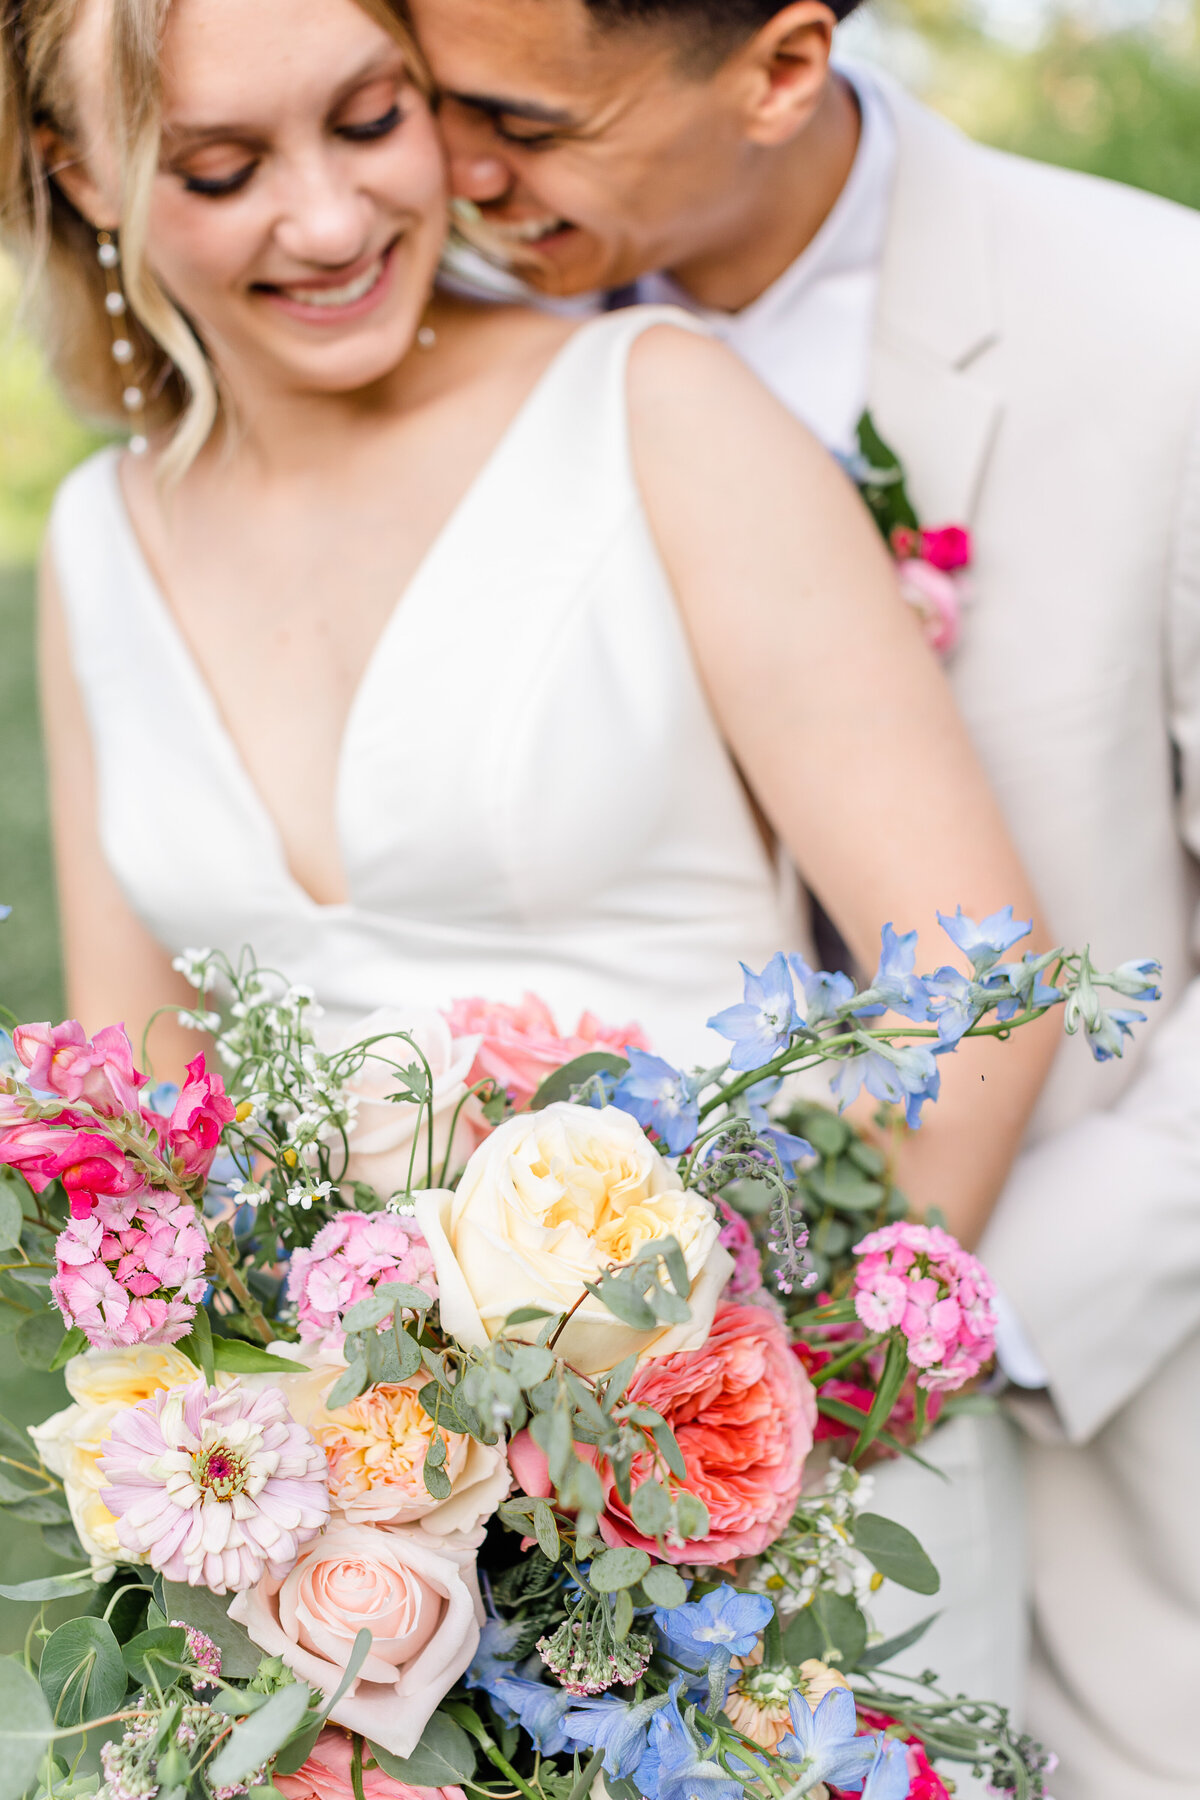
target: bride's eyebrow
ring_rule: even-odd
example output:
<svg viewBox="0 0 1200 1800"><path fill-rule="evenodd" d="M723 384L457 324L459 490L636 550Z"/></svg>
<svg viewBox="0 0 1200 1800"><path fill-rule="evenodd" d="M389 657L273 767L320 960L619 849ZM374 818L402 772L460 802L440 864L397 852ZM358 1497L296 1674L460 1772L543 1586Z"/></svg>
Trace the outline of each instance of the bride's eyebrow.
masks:
<svg viewBox="0 0 1200 1800"><path fill-rule="evenodd" d="M216 142L235 142L256 147L263 142L261 125L235 121L190 124L185 120L164 120L162 136L164 145L174 153ZM330 101L327 115L332 116L345 101L363 85L384 74L397 70L408 73L408 64L399 45L375 51L337 87Z"/></svg>

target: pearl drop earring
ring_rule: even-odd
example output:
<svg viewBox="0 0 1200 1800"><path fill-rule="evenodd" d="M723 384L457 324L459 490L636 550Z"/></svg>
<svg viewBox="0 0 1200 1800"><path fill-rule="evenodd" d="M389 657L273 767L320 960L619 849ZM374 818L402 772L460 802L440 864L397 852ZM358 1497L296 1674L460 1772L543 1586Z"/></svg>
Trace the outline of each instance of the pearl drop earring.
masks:
<svg viewBox="0 0 1200 1800"><path fill-rule="evenodd" d="M104 305L113 329L111 353L114 362L124 371L131 365L135 356L135 346L128 335L128 306L120 281L120 257L117 245L108 231L97 232L97 259L104 273L106 288ZM133 380L123 390L122 401L130 423L129 449L133 455L143 455L149 446L144 427L144 396L142 388Z"/></svg>

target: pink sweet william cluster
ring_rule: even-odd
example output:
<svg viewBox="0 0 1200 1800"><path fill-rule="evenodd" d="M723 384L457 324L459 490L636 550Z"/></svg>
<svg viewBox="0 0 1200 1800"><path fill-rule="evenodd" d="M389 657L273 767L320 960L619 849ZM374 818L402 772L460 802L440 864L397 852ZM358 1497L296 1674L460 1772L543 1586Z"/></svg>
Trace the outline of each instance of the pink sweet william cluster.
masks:
<svg viewBox="0 0 1200 1800"><path fill-rule="evenodd" d="M299 1331L302 1342L328 1336L331 1343L340 1347L344 1340L340 1315L373 1292L378 1282L389 1280L413 1284L436 1298L433 1257L414 1218L388 1213L364 1214L348 1211L336 1215L317 1234L310 1248L296 1250L290 1261L287 1296L297 1308Z"/></svg>
<svg viewBox="0 0 1200 1800"><path fill-rule="evenodd" d="M481 1040L469 1078L472 1085L488 1077L507 1093L515 1109L523 1109L549 1074L588 1052L606 1048L621 1051L628 1045L644 1050L650 1048L639 1026L632 1024L620 1027L605 1026L589 1012L583 1012L572 1034L563 1037L546 1003L528 992L519 1005L492 1002L478 997L456 1000L445 1015L455 1039L478 1036Z"/></svg>
<svg viewBox="0 0 1200 1800"><path fill-rule="evenodd" d="M0 1093L0 1162L18 1170L37 1193L56 1179L63 1181L73 1220L88 1219L102 1197L121 1198L141 1191L159 1162L164 1183L175 1180L200 1193L215 1158L222 1130L236 1115L220 1077L206 1072L203 1055L189 1065L187 1079L169 1118L142 1107L138 1098L144 1078L135 1070L131 1044L122 1026L106 1027L90 1040L77 1020L52 1027L48 1023L20 1026L12 1033L15 1051L28 1072L28 1088L34 1098L62 1102L61 1111L53 1119L26 1119L26 1100L18 1093ZM121 1124L125 1145L104 1124ZM135 1141L144 1155L139 1161L127 1153Z"/></svg>
<svg viewBox="0 0 1200 1800"><path fill-rule="evenodd" d="M205 1263L208 1241L195 1210L172 1194L142 1189L133 1194L99 1196L87 1217L73 1217L56 1240L57 1271L50 1290L69 1328L79 1328L95 1348L172 1344L187 1334L206 1287Z"/></svg>
<svg viewBox="0 0 1200 1800"><path fill-rule="evenodd" d="M899 1222L870 1234L854 1248L860 1259L854 1274L854 1303L858 1318L872 1334L899 1329L906 1339L909 1363L923 1371L918 1384L925 1389L955 1390L977 1375L994 1356L996 1320L993 1285L981 1264L941 1228Z"/></svg>
<svg viewBox="0 0 1200 1800"><path fill-rule="evenodd" d="M898 526L891 534L891 546L898 563L901 593L920 617L928 643L940 653L947 653L954 647L960 633L963 592L960 577L971 564L973 549L969 532L961 526L948 526L930 530L915 530Z"/></svg>

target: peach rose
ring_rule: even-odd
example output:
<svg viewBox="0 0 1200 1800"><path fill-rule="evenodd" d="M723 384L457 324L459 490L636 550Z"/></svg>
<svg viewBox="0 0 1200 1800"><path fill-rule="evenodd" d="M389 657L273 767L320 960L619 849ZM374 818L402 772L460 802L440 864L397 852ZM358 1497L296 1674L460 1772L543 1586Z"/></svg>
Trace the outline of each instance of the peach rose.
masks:
<svg viewBox="0 0 1200 1800"><path fill-rule="evenodd" d="M471 1068L480 1044L477 1036L455 1037L443 1015L433 1009L384 1007L367 1016L325 1048L341 1051L370 1038L381 1037L347 1086L358 1102L356 1123L351 1133L347 1179L363 1182L385 1197L406 1188L411 1163L416 1181L425 1179L428 1112L420 1112L420 1139L413 1164L412 1148L419 1121L416 1105L387 1099L398 1087L398 1070L420 1061L411 1043L396 1034L407 1031L425 1056L433 1078L433 1160L436 1179L448 1149L455 1112L467 1093ZM463 1166L477 1140L464 1107L453 1136L452 1173Z"/></svg>
<svg viewBox="0 0 1200 1800"><path fill-rule="evenodd" d="M274 1786L290 1800L355 1800L351 1772L353 1750L349 1737L337 1727L325 1727L305 1763L291 1775L274 1774ZM362 1783L365 1800L466 1800L461 1787L428 1788L413 1787L386 1774L377 1766L372 1765L367 1751L362 1772Z"/></svg>
<svg viewBox="0 0 1200 1800"><path fill-rule="evenodd" d="M473 1551L449 1539L433 1539L418 1528L333 1524L306 1550L283 1579L268 1577L236 1596L228 1611L266 1655L279 1655L299 1678L330 1694L342 1678L357 1633L365 1627L372 1633L372 1647L355 1681L330 1714L334 1722L370 1738L397 1756L411 1755L437 1705L470 1664L478 1644L483 1614Z"/></svg>
<svg viewBox="0 0 1200 1800"><path fill-rule="evenodd" d="M479 1348L501 1333L507 1314L527 1304L565 1312L578 1305L558 1342L559 1355L584 1375L611 1370L630 1350L653 1358L701 1345L708 1335L716 1303L734 1268L719 1240L721 1226L712 1201L688 1190L629 1113L556 1102L537 1113L519 1114L496 1129L471 1157L456 1192L427 1191L414 1196L415 1214L434 1259L443 1328L463 1345ZM687 1268L691 1317L685 1324L640 1331L620 1322L601 1301L586 1295L585 1283L668 1235L677 1241ZM537 1323L519 1328L517 1335L535 1337Z"/></svg>
<svg viewBox="0 0 1200 1800"><path fill-rule="evenodd" d="M438 1501L427 1491L422 1470L435 1427L416 1397L429 1377L419 1374L402 1383L376 1383L344 1407L328 1409L327 1394L346 1368L345 1352L330 1335L314 1343L273 1345L275 1353L300 1365L295 1375L252 1377L251 1381L281 1388L294 1420L308 1428L327 1454L330 1503L334 1513L348 1524L420 1524L429 1536L483 1537L483 1524L494 1513L512 1483L503 1448L442 1430L447 1453L443 1469L451 1484L450 1497Z"/></svg>

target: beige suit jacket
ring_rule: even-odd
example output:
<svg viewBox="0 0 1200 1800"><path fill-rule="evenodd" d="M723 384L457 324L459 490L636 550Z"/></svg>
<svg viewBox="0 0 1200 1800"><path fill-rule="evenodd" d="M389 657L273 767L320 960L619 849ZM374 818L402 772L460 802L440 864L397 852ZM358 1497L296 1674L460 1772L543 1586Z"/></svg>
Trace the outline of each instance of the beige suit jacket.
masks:
<svg viewBox="0 0 1200 1800"><path fill-rule="evenodd" d="M918 510L927 524L968 521L976 536L975 598L951 669L959 701L1061 942L1090 943L1100 965L1151 954L1165 963L1165 994L1124 1063L1095 1066L1081 1043L1066 1045L982 1252L1050 1370L1052 1402L1028 1401L1037 1660L1031 1685L1031 1727L1064 1758L1051 1787L1058 1800L1141 1800L1200 1795L1200 1000L1196 856L1200 851L1200 217L1128 190L1018 160L975 145L888 84L899 132L899 162L875 343L870 399L881 431L906 461Z"/></svg>

